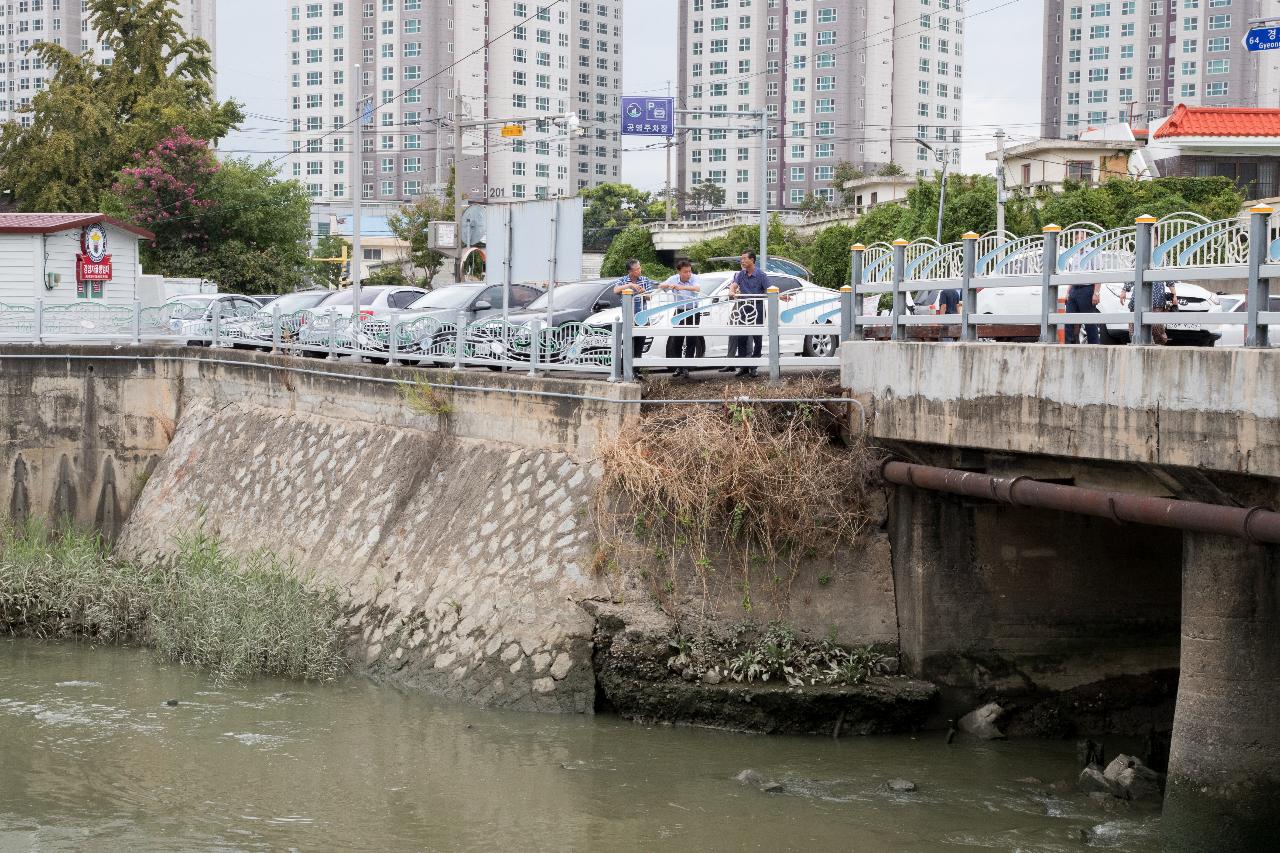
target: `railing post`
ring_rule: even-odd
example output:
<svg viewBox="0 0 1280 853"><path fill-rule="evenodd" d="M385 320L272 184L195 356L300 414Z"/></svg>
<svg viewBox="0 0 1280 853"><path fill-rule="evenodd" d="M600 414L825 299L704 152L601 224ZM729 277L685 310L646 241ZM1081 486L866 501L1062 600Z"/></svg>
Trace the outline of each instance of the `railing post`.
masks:
<svg viewBox="0 0 1280 853"><path fill-rule="evenodd" d="M277 304L272 306L272 345L271 352L275 354L279 353L281 340L281 315L279 305Z"/></svg>
<svg viewBox="0 0 1280 853"><path fill-rule="evenodd" d="M336 360L337 356L336 349L336 335L338 319L335 311L329 311L329 328L328 351L327 360Z"/></svg>
<svg viewBox="0 0 1280 853"><path fill-rule="evenodd" d="M635 376L633 344L635 311L634 302L634 292L630 287L623 289L622 310L622 340L623 380L629 382L633 381Z"/></svg>
<svg viewBox="0 0 1280 853"><path fill-rule="evenodd" d="M543 321L541 317L535 317L530 324L531 341L530 356L530 367L528 374L531 378L540 375L539 367L540 363L539 355L542 326Z"/></svg>
<svg viewBox="0 0 1280 853"><path fill-rule="evenodd" d="M221 309L221 302L215 299L211 307L212 313L212 335L209 347L214 348L219 345L220 333Z"/></svg>
<svg viewBox="0 0 1280 853"><path fill-rule="evenodd" d="M854 307L850 314L851 328L851 336L853 340L863 340L865 336L865 326L857 321L861 314L861 306L865 296L859 292L863 281L865 245L858 243L851 247L852 256L851 261L851 281L852 297L850 302Z"/></svg>
<svg viewBox="0 0 1280 853"><path fill-rule="evenodd" d="M41 344L43 336L43 319L44 299L40 297L36 297L35 304L34 326L33 330L35 344Z"/></svg>
<svg viewBox="0 0 1280 853"><path fill-rule="evenodd" d="M780 381L780 321L779 312L780 302L779 289L775 286L769 286L766 291L767 295L767 315L766 319L769 342L769 374L772 381Z"/></svg>
<svg viewBox="0 0 1280 853"><path fill-rule="evenodd" d="M1134 286L1133 288L1134 312L1132 343L1142 345L1151 344L1151 328L1143 322L1145 314L1151 311L1151 286L1144 277L1150 262L1152 225L1157 221L1154 216L1144 215L1136 218Z"/></svg>
<svg viewBox="0 0 1280 853"><path fill-rule="evenodd" d="M136 298L133 301L133 341L134 345L141 345L142 313L141 300Z"/></svg>
<svg viewBox="0 0 1280 853"><path fill-rule="evenodd" d="M393 316L389 321L388 330L388 365L395 365L399 353L398 338L398 330L399 322L397 318Z"/></svg>
<svg viewBox="0 0 1280 853"><path fill-rule="evenodd" d="M854 306L853 287L849 285L840 287L840 343L846 342L852 339L854 324Z"/></svg>
<svg viewBox="0 0 1280 853"><path fill-rule="evenodd" d="M618 320L610 324L610 350L611 354L609 382L621 382L622 354L622 341L621 324Z"/></svg>
<svg viewBox="0 0 1280 853"><path fill-rule="evenodd" d="M1043 250L1041 279L1040 320L1039 343L1051 343L1054 339L1054 332L1049 322L1049 317L1056 312L1056 289L1053 285L1052 278L1058 271L1058 248L1061 226L1050 224L1043 227Z"/></svg>
<svg viewBox="0 0 1280 853"><path fill-rule="evenodd" d="M1249 276L1246 300L1247 321L1245 342L1248 347L1265 347L1269 345L1269 326L1258 323L1258 313L1269 310L1269 280L1260 275L1260 266L1267 261L1268 220L1274 210L1264 204L1250 208L1249 252L1248 265Z"/></svg>
<svg viewBox="0 0 1280 853"><path fill-rule="evenodd" d="M899 341L905 337L899 319L906 312L905 293L902 286L905 263L905 248L909 242L903 239L893 240L892 249L892 298L890 340Z"/></svg>
<svg viewBox="0 0 1280 853"><path fill-rule="evenodd" d="M466 312L462 309L458 309L455 313L455 352L454 367L457 371L462 369L465 349L465 341L467 329ZM505 351L502 358L506 358Z"/></svg>
<svg viewBox="0 0 1280 853"><path fill-rule="evenodd" d="M970 322L976 299L976 291L973 286L973 279L976 255L976 243L979 238L977 233L970 231L962 235L962 279L960 317L961 326L959 340L964 341L976 341L976 327Z"/></svg>

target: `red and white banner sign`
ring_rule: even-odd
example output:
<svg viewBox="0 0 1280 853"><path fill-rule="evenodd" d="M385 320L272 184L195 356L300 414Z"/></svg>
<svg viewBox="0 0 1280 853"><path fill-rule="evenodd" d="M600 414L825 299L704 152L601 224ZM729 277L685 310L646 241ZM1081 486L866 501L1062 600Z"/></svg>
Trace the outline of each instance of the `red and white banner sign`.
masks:
<svg viewBox="0 0 1280 853"><path fill-rule="evenodd" d="M85 255L77 255L76 268L76 277L78 281L108 281L112 279L111 255L104 255L100 261L96 262Z"/></svg>

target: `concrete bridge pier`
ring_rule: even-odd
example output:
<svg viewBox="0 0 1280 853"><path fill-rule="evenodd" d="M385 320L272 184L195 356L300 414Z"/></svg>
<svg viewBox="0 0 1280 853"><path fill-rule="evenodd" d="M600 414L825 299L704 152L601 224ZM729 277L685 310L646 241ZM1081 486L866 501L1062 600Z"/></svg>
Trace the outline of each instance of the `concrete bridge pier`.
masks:
<svg viewBox="0 0 1280 853"><path fill-rule="evenodd" d="M1280 575L1280 547L1220 536L1184 532L1181 666L1163 819L1165 850L1207 853L1275 850L1280 836Z"/></svg>

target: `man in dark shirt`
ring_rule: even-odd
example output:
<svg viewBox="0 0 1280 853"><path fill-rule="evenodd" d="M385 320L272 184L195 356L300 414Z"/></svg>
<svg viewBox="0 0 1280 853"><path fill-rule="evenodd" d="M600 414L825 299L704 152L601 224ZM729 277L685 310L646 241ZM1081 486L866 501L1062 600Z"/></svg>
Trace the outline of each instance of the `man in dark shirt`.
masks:
<svg viewBox="0 0 1280 853"><path fill-rule="evenodd" d="M1076 284L1069 288L1066 304L1066 313L1099 313L1098 304L1100 300L1100 284ZM1079 344L1080 325L1065 324L1064 336L1066 344ZM1087 344L1099 344L1099 327L1095 324L1089 324L1084 326Z"/></svg>
<svg viewBox="0 0 1280 853"><path fill-rule="evenodd" d="M958 314L961 301L961 292L957 289L943 289L939 295L939 304L945 315L951 315ZM944 326L941 329L940 340L946 342L955 341L955 337L951 336L956 327Z"/></svg>
<svg viewBox="0 0 1280 853"><path fill-rule="evenodd" d="M651 295L657 286L656 282L643 275L641 262L637 259L629 259L626 266L627 273L615 282L614 293L622 295L627 290L631 290L633 294L634 313L639 314L645 307L644 303ZM633 346L633 358L637 359L643 356L647 338L633 332L632 342ZM635 375L640 375L641 371L636 368Z"/></svg>
<svg viewBox="0 0 1280 853"><path fill-rule="evenodd" d="M730 317L733 325L762 325L764 313L764 297L769 285L767 275L756 266L756 256L753 251L742 252L740 260L741 269L734 277L729 289L730 297L735 303ZM761 355L762 335L730 335L728 355L732 358L757 358ZM758 375L757 367L740 367L737 371L738 377L754 377Z"/></svg>

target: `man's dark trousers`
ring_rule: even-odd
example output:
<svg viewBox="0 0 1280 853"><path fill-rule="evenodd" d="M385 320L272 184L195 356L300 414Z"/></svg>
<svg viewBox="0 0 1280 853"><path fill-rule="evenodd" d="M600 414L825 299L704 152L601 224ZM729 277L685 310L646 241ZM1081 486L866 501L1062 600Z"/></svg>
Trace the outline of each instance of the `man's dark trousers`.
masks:
<svg viewBox="0 0 1280 853"><path fill-rule="evenodd" d="M1099 308L1092 302L1093 288L1089 287L1080 287L1070 289L1067 299L1066 306L1066 313L1099 313ZM1099 344L1099 327L1095 324L1088 324L1084 326L1087 344ZM1079 325L1066 325L1064 334L1066 344L1079 343Z"/></svg>

